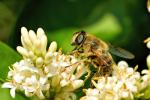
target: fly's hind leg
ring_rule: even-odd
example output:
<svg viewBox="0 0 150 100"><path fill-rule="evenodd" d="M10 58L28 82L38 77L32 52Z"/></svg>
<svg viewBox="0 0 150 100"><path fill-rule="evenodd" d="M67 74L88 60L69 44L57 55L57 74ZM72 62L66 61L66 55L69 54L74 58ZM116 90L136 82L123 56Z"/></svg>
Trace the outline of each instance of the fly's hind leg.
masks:
<svg viewBox="0 0 150 100"><path fill-rule="evenodd" d="M98 78L103 75L100 74L102 74L101 71L102 70L101 67L96 68L99 70L94 74L95 75L91 78L94 80L100 79Z"/></svg>
<svg viewBox="0 0 150 100"><path fill-rule="evenodd" d="M91 71L87 65L88 68L86 68L87 74L85 77L84 81L85 81L90 77L91 73Z"/></svg>

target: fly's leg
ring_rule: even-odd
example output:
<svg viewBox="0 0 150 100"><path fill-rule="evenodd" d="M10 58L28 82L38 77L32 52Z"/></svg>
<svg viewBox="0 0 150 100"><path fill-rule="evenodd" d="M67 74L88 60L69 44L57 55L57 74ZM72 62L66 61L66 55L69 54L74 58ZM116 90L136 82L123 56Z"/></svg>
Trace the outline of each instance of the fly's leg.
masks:
<svg viewBox="0 0 150 100"><path fill-rule="evenodd" d="M91 74L91 69L90 71L89 66L86 66L87 75L85 77L84 81L85 81L89 78Z"/></svg>
<svg viewBox="0 0 150 100"><path fill-rule="evenodd" d="M89 78L91 74L91 70L90 70L88 65L83 65L85 66L80 66L82 67L78 68L76 75L78 79L79 78L83 75L87 73L87 75L85 77L84 81L85 81Z"/></svg>

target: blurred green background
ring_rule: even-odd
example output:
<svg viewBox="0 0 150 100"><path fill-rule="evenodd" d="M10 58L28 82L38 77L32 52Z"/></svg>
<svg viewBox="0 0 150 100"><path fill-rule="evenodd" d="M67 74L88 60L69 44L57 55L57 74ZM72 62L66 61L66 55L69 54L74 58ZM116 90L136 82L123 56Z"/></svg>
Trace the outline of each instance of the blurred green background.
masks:
<svg viewBox="0 0 150 100"><path fill-rule="evenodd" d="M36 31L38 27L42 27L45 31L49 39L49 43L55 40L58 44L60 49L61 47L64 52L69 52L74 48L70 46L71 37L73 33L80 30L84 30L110 43L123 48L130 51L135 55L135 59L131 60L127 60L130 65L134 66L138 64L139 66L139 70L146 68L146 64L145 60L147 55L149 54L148 50L143 42L149 35L150 31L150 16L147 10L146 6L147 0L87 0L29 0L0 0L0 39L3 43L0 42L0 58L1 62L0 66L0 72L5 67L11 64L20 59L19 55L15 53L16 46L21 45L20 40L20 28L23 26L27 27L27 29L32 29ZM6 96L5 92L0 91L0 97L3 97L7 100L12 99L8 96ZM0 74L2 79L6 78L7 74L5 70L4 73ZM10 49L9 47L14 48L14 50ZM5 44L9 45L8 48ZM120 61L123 58L119 58Z"/></svg>
<svg viewBox="0 0 150 100"><path fill-rule="evenodd" d="M129 63L134 64L132 65L138 64L144 67L145 65L145 59L148 52L147 48L143 42L143 40L149 36L150 30L150 18L146 6L147 1L141 0L88 0L90 1L84 0L1 0L0 3L0 40L6 43L11 47L15 49L17 45L20 45L20 29L23 25L29 29L32 29L36 31L38 27L42 27L45 31L47 35L50 42L54 40L58 42L59 47L63 49L64 52L70 51L73 49L70 45L71 37L72 37L72 33L80 30L84 30L89 33L93 34L102 39L115 45L126 49L132 52L135 56L135 60L129 60Z"/></svg>
<svg viewBox="0 0 150 100"><path fill-rule="evenodd" d="M50 42L54 40L58 42L59 48L62 48L65 53L72 50L70 44L72 33L80 30L84 30L89 33L93 34L102 39L115 45L126 49L130 51L135 55L135 59L128 62L133 65L138 64L142 67L146 66L145 65L145 59L148 52L147 48L143 42L143 40L149 36L150 30L150 19L149 14L147 11L146 5L147 1L141 0L88 0L90 1L84 0L0 0L0 40L2 41L14 49L15 49L17 45L20 45L20 29L23 25L29 29L32 29L36 31L38 27L42 27L45 31L47 35Z"/></svg>

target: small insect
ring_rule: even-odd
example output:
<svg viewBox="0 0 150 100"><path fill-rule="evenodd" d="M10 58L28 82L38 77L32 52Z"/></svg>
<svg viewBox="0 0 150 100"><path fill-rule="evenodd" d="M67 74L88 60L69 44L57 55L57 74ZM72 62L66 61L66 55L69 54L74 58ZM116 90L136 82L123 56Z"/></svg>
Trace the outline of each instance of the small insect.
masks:
<svg viewBox="0 0 150 100"><path fill-rule="evenodd" d="M78 31L80 32L75 32L72 39L72 43L71 44L76 47L75 48L73 51L73 53L79 57L80 56L82 56L83 59L88 59L90 63L91 64L96 68L98 69L96 73L99 76L106 76L111 75L111 74L113 70L113 66L115 63L110 53L114 54L121 57L129 59L133 59L134 57L135 56L131 53L121 48L115 47L111 45L108 44L100 39L96 38L96 37L86 33L85 31Z"/></svg>

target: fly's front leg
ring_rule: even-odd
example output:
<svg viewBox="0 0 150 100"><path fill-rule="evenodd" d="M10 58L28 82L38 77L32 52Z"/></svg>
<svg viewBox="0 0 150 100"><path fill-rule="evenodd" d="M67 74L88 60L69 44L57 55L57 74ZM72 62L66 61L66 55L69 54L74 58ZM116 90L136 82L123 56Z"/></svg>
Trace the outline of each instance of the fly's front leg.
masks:
<svg viewBox="0 0 150 100"><path fill-rule="evenodd" d="M78 50L75 50L71 52L71 56L72 55L76 57L78 57L80 54Z"/></svg>

